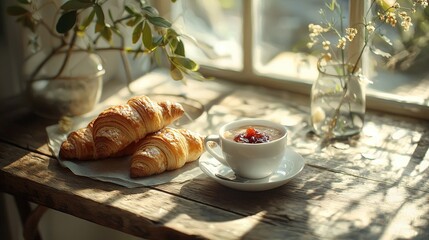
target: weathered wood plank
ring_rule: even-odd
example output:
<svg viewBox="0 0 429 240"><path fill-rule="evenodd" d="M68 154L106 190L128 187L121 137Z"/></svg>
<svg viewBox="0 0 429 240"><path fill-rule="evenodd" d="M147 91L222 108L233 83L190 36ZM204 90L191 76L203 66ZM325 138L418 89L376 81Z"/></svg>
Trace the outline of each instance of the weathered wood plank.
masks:
<svg viewBox="0 0 429 240"><path fill-rule="evenodd" d="M240 192L223 187L202 174L193 180L180 184L167 184L151 188L130 189L77 176L60 167L55 159L50 158L45 127L56 122L42 119L22 107L10 107L2 111L0 122L0 188L33 201L82 218L138 236L161 238L161 234L178 234L182 237L200 236L211 239L256 239L307 238L360 238L369 239L416 238L429 238L429 181L429 153L429 122L373 112L368 112L364 131L360 138L321 147L320 140L310 134L305 126L308 116L308 97L252 86L241 86L216 82L205 83L191 82L186 88L162 79L158 82L151 79L140 93L178 93L200 100L206 107L207 115L187 127L204 134L214 133L222 123L243 117L260 117L280 122L290 128L289 144L305 157L308 164L302 173L288 184L277 189L258 193ZM129 95L120 92L106 101L125 100Z"/></svg>
<svg viewBox="0 0 429 240"><path fill-rule="evenodd" d="M298 232L309 236L354 239L409 238L428 235L426 231L429 226L429 193L392 184L386 184L340 173L336 173L307 166L299 176L286 185L274 190L257 193L241 192L225 188L204 176L200 176L185 184L171 184L159 186L157 188L218 207L245 216L259 216L261 222L272 224L276 227ZM401 231L394 227L401 225ZM251 232L258 230L256 226ZM218 196L221 191L222 196Z"/></svg>
<svg viewBox="0 0 429 240"><path fill-rule="evenodd" d="M429 123L425 121L414 119L371 112L367 113L365 128L359 139L338 143L322 148L320 139L308 134L309 128L305 127L308 116L308 99L300 95L252 86L239 87L230 83L216 82L204 83L204 90L197 90L202 88L202 83L192 82L185 88L181 88L175 82L167 81L159 77L155 77L149 81L142 80L136 85L141 87L140 93L150 92L157 93L171 92L179 88L184 94L194 99L200 100L207 108L207 114L193 123L186 126L205 135L213 133L225 122L244 117L260 117L270 119L284 124L290 128L289 144L306 158L308 163L314 166L381 181L393 183L398 182L407 186L423 189L429 188L429 182L420 180L429 177L429 173L421 170L429 163ZM0 120L0 139L16 144L24 148L35 150L47 155L52 155L46 144L47 138L45 127L55 123L55 121L43 119L20 107L14 106L5 110L9 114L3 114ZM123 88L120 93L104 100L119 103L126 100L130 95Z"/></svg>
<svg viewBox="0 0 429 240"><path fill-rule="evenodd" d="M46 144L48 139L47 135L45 131L45 127L50 125L55 124L55 120L44 119L32 113L28 107L26 107L26 102L21 98L17 98L2 102L0 109L0 140L11 143L30 150L38 151L44 154L51 155L50 150Z"/></svg>
<svg viewBox="0 0 429 240"><path fill-rule="evenodd" d="M429 188L429 182L420 180L429 178L429 171L424 171L429 163L429 122L400 116L387 115L375 112L367 112L366 121L362 134L358 137L324 146L321 139L311 134L311 130L307 123L308 119L309 105L305 105L305 101L300 96L278 91L258 88L251 86L247 86L238 89L227 96L209 110L208 115L211 122L210 129L206 129L207 132L215 132L224 122L246 117L258 117L272 120L285 124L290 130L287 143L307 159L307 163L313 166L330 170L334 172L340 172L392 184L399 184L423 190Z"/></svg>
<svg viewBox="0 0 429 240"><path fill-rule="evenodd" d="M0 183L0 189L45 206L109 227L134 235L148 238L161 239L159 234L164 233L172 234L164 239L192 239L198 237L213 239L239 239L253 226L258 225L258 218L246 217L211 206L204 203L196 202L191 199L181 198L155 189L145 188L130 189L73 175L68 170L60 168L55 159L35 153L30 153L26 151L0 142L0 150L1 158L7 160L1 162ZM283 234L298 237L303 235L283 229L273 229L270 224L262 223L265 229L270 231L274 239L282 239ZM260 237L268 234L265 230L248 239L260 239ZM13 162L9 159L18 159ZM207 230L209 226L213 231Z"/></svg>
<svg viewBox="0 0 429 240"><path fill-rule="evenodd" d="M351 238L359 237L372 238L409 238L429 234L423 231L429 227L429 193L394 185L390 185L340 173L336 173L307 166L301 174L287 185L270 191L255 193L235 191L219 185L203 175L183 184L168 184L159 186L155 189L145 188L129 189L76 176L59 167L55 160L44 156L16 149L5 154L17 154L19 160L9 163L2 162L1 181L14 182L13 186L2 186L7 191L17 193L39 203L48 205L58 210L110 227L135 235L148 236L148 232L155 231L144 227L159 223L169 228L189 234L195 234L212 239L259 239L269 236L273 239L281 239L286 236L300 238L304 237L315 238L323 237L334 238L338 237ZM11 146L0 144L2 156ZM35 182L31 187L25 177ZM401 225L401 230L395 229L395 225Z"/></svg>

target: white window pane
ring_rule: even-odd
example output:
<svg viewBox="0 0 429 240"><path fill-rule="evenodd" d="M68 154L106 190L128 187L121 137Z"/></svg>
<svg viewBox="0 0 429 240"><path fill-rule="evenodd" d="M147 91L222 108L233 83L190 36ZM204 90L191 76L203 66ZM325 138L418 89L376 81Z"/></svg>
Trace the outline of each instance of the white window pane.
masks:
<svg viewBox="0 0 429 240"><path fill-rule="evenodd" d="M187 41L186 50L187 56L195 60L202 65L212 66L218 68L240 71L243 67L242 58L242 8L241 1L233 0L181 0L172 5L172 18L174 22L174 26L179 29L182 34L188 35L195 39L198 43Z"/></svg>
<svg viewBox="0 0 429 240"><path fill-rule="evenodd" d="M311 52L305 47L308 40L308 24L311 22L319 23L320 18L317 11L324 6L324 1L316 0L294 1L296 0L269 0L271 1L256 0L254 3L254 31L255 39L254 43L255 55L254 60L255 70L260 74L266 74L281 78L286 80L297 79L310 82L316 78L318 73L315 66L317 59L308 55Z"/></svg>
<svg viewBox="0 0 429 240"><path fill-rule="evenodd" d="M368 65L370 68L370 79L374 82L369 86L371 90L380 91L397 100L415 103L427 106L429 106L429 37L429 10L427 7L425 15L421 10L412 16L413 26L407 31L403 31L399 20L395 28L387 26L383 29L383 33L391 41L392 45L386 44L382 39L375 39L373 45L378 49L390 53L393 57L385 58L372 54ZM400 4L406 4L403 0Z"/></svg>
<svg viewBox="0 0 429 240"><path fill-rule="evenodd" d="M254 67L257 74L287 81L298 81L310 84L317 76L316 62L318 54L305 47L309 40L308 26L310 23L319 24L322 20L319 10L325 9L325 1L315 0L296 1L292 0L254 0L253 8L254 12ZM407 102L420 105L429 106L429 44L429 9L426 9L426 15L420 15L419 19L413 19L414 25L410 32L403 33L386 25L385 33L391 40L394 46L383 46L382 50L392 53L393 58L385 59L370 53L366 66L369 77L373 84L368 85L368 94L394 101ZM341 5L347 24L348 18L349 0L341 0L337 2ZM339 39L331 39L332 44ZM398 64L391 64L397 60ZM374 44L378 44L377 40Z"/></svg>

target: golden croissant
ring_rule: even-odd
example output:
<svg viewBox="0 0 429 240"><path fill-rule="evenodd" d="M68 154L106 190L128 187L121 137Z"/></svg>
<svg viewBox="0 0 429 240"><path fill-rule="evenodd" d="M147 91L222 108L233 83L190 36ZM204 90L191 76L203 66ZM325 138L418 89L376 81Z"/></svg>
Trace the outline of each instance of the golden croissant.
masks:
<svg viewBox="0 0 429 240"><path fill-rule="evenodd" d="M178 103L167 101L156 103L146 96L132 97L126 104L110 107L99 114L97 118L90 122L87 127L78 130L69 134L66 141L63 142L60 149L60 157L66 159L72 159L85 160L128 155L132 154L133 148L133 144L147 135L147 134L155 132L163 128L179 118L184 114L183 107Z"/></svg>
<svg viewBox="0 0 429 240"><path fill-rule="evenodd" d="M180 168L185 165L185 163L197 160L204 151L203 142L203 138L198 134L186 129L176 129L167 127L155 133L148 135L137 144L135 151L131 159L130 176L134 178L139 177L143 177L161 173L163 172Z"/></svg>

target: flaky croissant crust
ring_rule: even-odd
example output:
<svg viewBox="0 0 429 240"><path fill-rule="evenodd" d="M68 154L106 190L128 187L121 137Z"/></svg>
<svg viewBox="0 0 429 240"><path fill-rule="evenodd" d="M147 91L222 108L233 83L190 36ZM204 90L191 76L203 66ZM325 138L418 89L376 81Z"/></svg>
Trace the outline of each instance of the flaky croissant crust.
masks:
<svg viewBox="0 0 429 240"><path fill-rule="evenodd" d="M149 135L140 141L137 145L136 150L132 157L131 161L130 176L134 178L139 177L143 177L161 173L165 171L174 170L183 167L185 163L197 160L204 151L203 142L203 138L198 134L186 129L176 129L167 127L155 133Z"/></svg>
<svg viewBox="0 0 429 240"><path fill-rule="evenodd" d="M147 96L138 96L130 99L127 104L110 107L105 110L96 117L86 128L80 129L69 134L67 140L62 143L60 151L60 157L67 159L89 160L129 154L132 149L130 145L136 142L144 137L148 134L159 130L170 124L182 116L184 112L183 108L180 104L167 101L158 103L154 102Z"/></svg>

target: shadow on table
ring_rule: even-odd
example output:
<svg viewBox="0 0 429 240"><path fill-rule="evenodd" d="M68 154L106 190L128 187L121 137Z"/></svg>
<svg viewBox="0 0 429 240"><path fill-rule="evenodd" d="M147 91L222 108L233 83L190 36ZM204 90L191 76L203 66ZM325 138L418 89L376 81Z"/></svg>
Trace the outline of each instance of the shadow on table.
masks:
<svg viewBox="0 0 429 240"><path fill-rule="evenodd" d="M315 166L306 166L298 176L287 184L278 188L261 192L246 192L230 189L215 182L204 175L199 176L181 187L179 194L199 203L206 203L212 212L182 212L197 220L215 223L226 223L230 221L242 221L248 228L243 230L238 237L256 239L260 238L281 239L286 237L293 238L327 238L364 239L396 238L400 237L424 239L428 236L429 218L429 202L427 191L420 191L418 185L407 187L400 181L389 183L375 181ZM167 222L175 218L178 212L164 215L162 221Z"/></svg>
<svg viewBox="0 0 429 240"><path fill-rule="evenodd" d="M417 149L413 139L421 133L420 123L406 119L386 118L371 113L366 125L373 134L360 139L346 151L343 144L337 144L331 153L321 152L327 149L317 149L317 143L305 138L306 133L297 133L289 143L310 162L300 174L286 185L272 190L261 192L244 192L226 188L202 175L181 186L180 195L199 203L207 203L212 212L203 213L183 212L193 218L215 224L231 221L240 221L249 225L248 229L244 229L237 238L269 239L298 238L334 238L357 239L425 238L429 235L429 201L426 189L428 176L424 166L427 161L427 148L417 154L417 150L423 148L419 143ZM282 120L294 119L299 120L304 119L306 109L296 108L283 103L261 97L249 100L242 97L250 94L246 91L235 93L209 109L208 119L209 125L208 130L212 130L228 119L229 121L242 117L264 117L273 118L287 116ZM172 212L163 217L163 221L167 222L175 218L177 213ZM374 160L363 154L364 149L370 149L375 155ZM418 142L429 142L428 132ZM380 138L380 145L371 145L371 141ZM409 163L398 168L398 160ZM410 134L398 137L404 131ZM407 152L415 148L414 153Z"/></svg>
<svg viewBox="0 0 429 240"><path fill-rule="evenodd" d="M251 227L242 233L242 238L260 238L281 239L285 237L294 238L318 238L322 237L352 239L379 239L385 236L389 238L402 237L397 235L396 227L402 228L401 233L403 237L408 237L424 238L428 236L427 230L429 226L429 216L427 192L404 188L396 184L388 184L372 182L348 176L344 177L323 170L306 167L301 174L286 185L272 190L261 192L243 192L227 188L214 182L201 190L199 199L204 202L211 201L209 205L222 210L226 210L232 214L215 219L210 213L192 215L192 212L187 214L196 219L209 222L225 222L239 220ZM191 194L190 189L195 192L195 186L186 186L198 184L202 178L198 178L182 187L180 194L185 196ZM258 219L257 223L245 219Z"/></svg>

